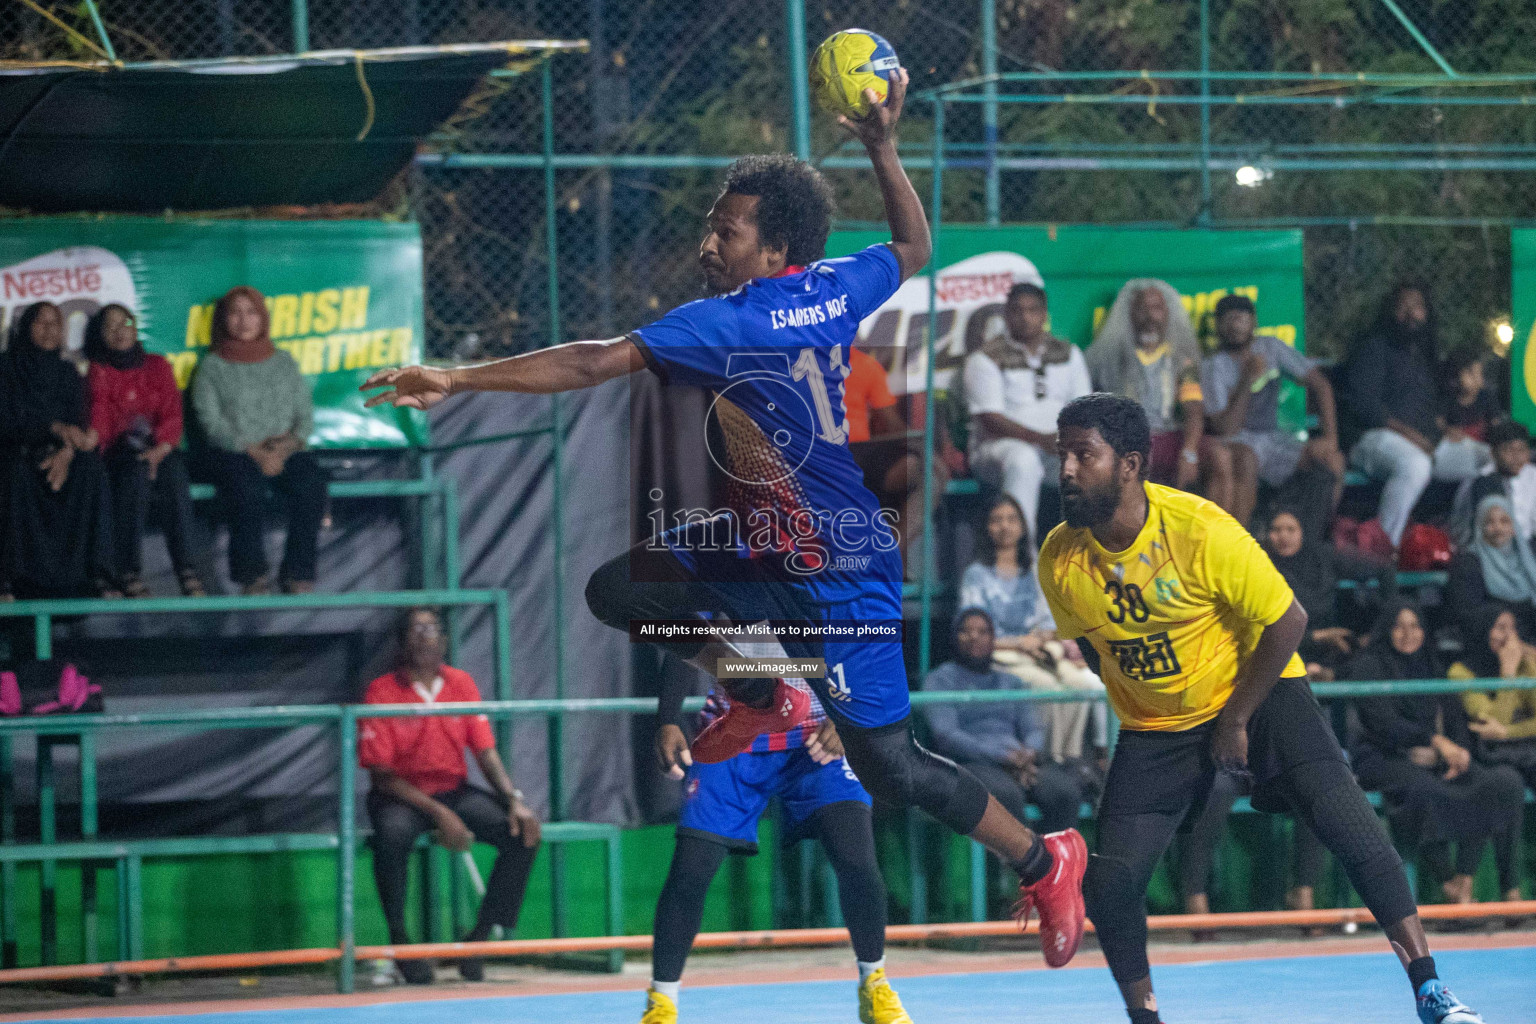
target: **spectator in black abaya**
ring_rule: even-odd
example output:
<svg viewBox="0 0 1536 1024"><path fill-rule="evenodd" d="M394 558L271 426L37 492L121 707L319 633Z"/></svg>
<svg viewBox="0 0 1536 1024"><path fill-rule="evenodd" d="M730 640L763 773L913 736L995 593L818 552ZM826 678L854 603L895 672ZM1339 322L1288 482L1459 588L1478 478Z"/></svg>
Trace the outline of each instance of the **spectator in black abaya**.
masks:
<svg viewBox="0 0 1536 1024"><path fill-rule="evenodd" d="M1452 902L1471 902L1473 880L1486 843L1494 841L1501 893L1515 885L1512 836L1523 809L1524 784L1518 773L1510 767L1475 764L1471 755L1472 739L1459 694L1450 693L1372 697L1356 702L1363 732L1351 751L1356 774L1363 788L1382 791L1398 827L1421 851L1422 858L1441 879L1444 896ZM1410 602L1393 603L1379 619L1368 647L1348 665L1349 678L1366 682L1436 678L1444 675L1425 643L1425 631L1419 613ZM1450 845L1457 845L1453 868L1450 859Z"/></svg>
<svg viewBox="0 0 1536 1024"><path fill-rule="evenodd" d="M1306 535L1300 517L1286 508L1271 514L1264 537L1265 549L1308 615L1308 630L1298 649L1312 681L1332 681L1337 671L1358 646L1358 637L1342 623L1338 585L1341 580L1352 580L1362 586L1371 581L1376 582L1378 599L1388 602L1395 597L1396 579L1392 565L1365 555L1340 550Z"/></svg>
<svg viewBox="0 0 1536 1024"><path fill-rule="evenodd" d="M90 393L91 423L106 465L113 510L115 563L122 589L130 598L149 595L142 578L142 544L152 497L165 509L163 526L166 544L183 593L192 597L206 594L189 555L193 516L188 473L179 449L183 430L182 401L171 366L163 356L146 353L138 337L136 321L129 309L112 303L99 310L87 324L83 349L90 363L87 380Z"/></svg>
<svg viewBox="0 0 1536 1024"><path fill-rule="evenodd" d="M18 316L0 363L0 485L3 489L4 551L0 563L0 593L32 597L121 596L115 586L111 552L111 529L103 466L96 452L97 437L90 428L85 380L63 356L64 324L60 309L50 301L30 305Z"/></svg>

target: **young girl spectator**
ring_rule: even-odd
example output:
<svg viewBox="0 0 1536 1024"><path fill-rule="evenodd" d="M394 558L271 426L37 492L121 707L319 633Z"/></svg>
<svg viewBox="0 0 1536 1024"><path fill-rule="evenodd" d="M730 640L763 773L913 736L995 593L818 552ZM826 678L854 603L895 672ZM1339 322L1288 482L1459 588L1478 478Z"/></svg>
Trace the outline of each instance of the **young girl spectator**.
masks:
<svg viewBox="0 0 1536 1024"><path fill-rule="evenodd" d="M1470 544L1454 556L1450 564L1446 603L1456 617L1468 644L1478 640L1478 622L1490 605L1510 610L1528 630L1536 616L1536 561L1527 541L1516 534L1510 499L1496 493L1485 496L1477 506Z"/></svg>
<svg viewBox="0 0 1536 1024"><path fill-rule="evenodd" d="M1468 691L1461 696L1469 721L1469 730L1478 737L1477 759L1490 765L1505 765L1519 772L1528 787L1536 787L1536 689ZM1536 650L1523 638L1516 617L1507 610L1494 608L1483 616L1484 628L1470 638L1463 659L1451 667L1448 676L1461 679L1492 678L1536 678Z"/></svg>
<svg viewBox="0 0 1536 1024"><path fill-rule="evenodd" d="M1464 348L1452 354L1445 362L1443 374L1447 389L1443 397L1439 423L1442 433L1433 458L1434 479L1461 481L1470 480L1482 474L1493 462L1486 432L1505 415L1485 385L1481 353L1474 348Z"/></svg>
<svg viewBox="0 0 1536 1024"><path fill-rule="evenodd" d="M216 305L212 325L212 351L200 360L191 385L192 404L208 443L207 468L226 508L230 524L229 558L231 579L247 594L270 593L272 581L264 550L264 511L269 487L281 493L288 508L288 531L279 582L291 594L314 590L318 536L326 499L326 479L311 453L305 450L314 423L311 390L291 356L275 347L269 337L269 317L262 294L244 285L231 289Z"/></svg>
<svg viewBox="0 0 1536 1024"><path fill-rule="evenodd" d="M49 301L29 305L17 318L0 364L0 515L5 516L0 559L0 596L73 597L84 596L121 597L114 583L111 547L111 525L102 463L96 453L97 439L89 423L85 380L63 356L64 322L59 308Z"/></svg>
<svg viewBox="0 0 1536 1024"><path fill-rule="evenodd" d="M131 598L149 595L142 578L142 543L151 499L157 497L168 512L163 525L167 548L183 594L202 597L205 592L189 554L193 517L187 470L178 448L183 430L182 400L169 362L160 355L146 353L139 340L135 318L126 307L111 303L97 312L87 324L83 348L90 363L87 377L92 423L106 467L112 501L115 559L122 591Z"/></svg>
<svg viewBox="0 0 1536 1024"><path fill-rule="evenodd" d="M1341 623L1338 582L1344 578L1362 584L1375 579L1380 599L1389 601L1395 594L1395 573L1391 565L1362 555L1336 549L1305 536L1299 517L1285 508L1271 514L1265 537L1266 550L1308 614L1308 630L1299 648L1311 680L1331 681L1344 660L1353 654L1358 644L1355 633Z"/></svg>
<svg viewBox="0 0 1536 1024"><path fill-rule="evenodd" d="M994 663L1003 671L1019 676L1029 688L1103 691L1103 683L1086 667L1076 645L1059 642L1035 573L1022 508L1014 498L1002 493L988 506L979 540L978 559L967 568L961 581L960 606L986 609L995 624ZM1094 746L1106 747L1101 704L1053 702L1042 706L1042 716L1048 721L1048 751L1055 760L1082 757L1084 727L1091 712L1094 718Z"/></svg>
<svg viewBox="0 0 1536 1024"><path fill-rule="evenodd" d="M1454 902L1471 902L1473 880L1485 843L1494 838L1501 894L1515 885L1512 836L1523 811L1524 784L1517 772L1506 766L1485 767L1473 761L1470 750L1472 742L1461 700L1456 694L1388 696L1357 701L1362 733L1352 749L1353 766L1363 788L1382 791L1400 825L1422 850L1426 862L1441 875L1445 897ZM1368 647L1350 663L1348 677L1366 682L1434 678L1442 674L1427 646L1421 617L1412 603L1397 602L1379 620ZM1457 846L1453 869L1448 855L1451 843Z"/></svg>

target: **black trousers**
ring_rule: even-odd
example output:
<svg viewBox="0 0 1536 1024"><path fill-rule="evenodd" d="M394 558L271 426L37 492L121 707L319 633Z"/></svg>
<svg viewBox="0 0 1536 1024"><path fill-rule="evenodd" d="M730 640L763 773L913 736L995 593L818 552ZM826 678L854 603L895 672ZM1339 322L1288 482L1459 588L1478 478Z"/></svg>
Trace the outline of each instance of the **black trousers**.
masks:
<svg viewBox="0 0 1536 1024"><path fill-rule="evenodd" d="M989 761L970 761L962 763L1003 806L1018 820L1025 821L1025 802L1035 803L1042 813L1038 832L1048 833L1076 827L1085 793L1080 777L1067 767L1048 760L1040 765L1035 784L1026 789L1008 768Z"/></svg>
<svg viewBox="0 0 1536 1024"><path fill-rule="evenodd" d="M161 462L154 480L149 479L148 467L137 452L120 444L108 451L105 458L112 508L114 553L117 571L138 576L142 571L142 544L152 502L164 509L161 524L173 568L180 573L193 567L190 548L193 525L193 513L188 472L181 452L172 450Z"/></svg>
<svg viewBox="0 0 1536 1024"><path fill-rule="evenodd" d="M281 576L286 581L313 582L316 577L318 534L326 503L327 479L311 452L294 452L277 477L266 477L249 454L216 450L206 452L207 471L217 489L229 526L229 568L231 580L240 585L251 584L270 571L264 551L265 511L269 490L278 492L287 508L288 527Z"/></svg>
<svg viewBox="0 0 1536 1024"><path fill-rule="evenodd" d="M19 597L57 598L95 596L96 585L113 580L111 513L102 458L94 451L76 453L61 490L52 491L38 465L50 450L39 446L22 449L7 447L0 452L0 578Z"/></svg>
<svg viewBox="0 0 1536 1024"><path fill-rule="evenodd" d="M537 847L527 848L520 837L512 836L508 820L509 808L502 797L464 783L451 791L433 797L458 815L478 840L496 846L498 853L479 912L479 923L485 926L499 925L508 930L516 926ZM375 791L370 793L366 803L373 830L374 876L392 944L408 943L404 920L409 859L418 837L434 827L433 822L418 809Z"/></svg>

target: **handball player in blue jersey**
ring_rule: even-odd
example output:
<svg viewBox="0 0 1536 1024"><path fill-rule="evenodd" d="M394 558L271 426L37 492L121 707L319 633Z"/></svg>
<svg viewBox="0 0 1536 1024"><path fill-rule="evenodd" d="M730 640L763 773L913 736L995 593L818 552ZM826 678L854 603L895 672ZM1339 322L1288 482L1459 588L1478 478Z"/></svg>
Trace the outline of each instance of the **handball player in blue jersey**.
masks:
<svg viewBox="0 0 1536 1024"><path fill-rule="evenodd" d="M892 240L840 259L823 259L832 216L831 189L813 166L784 155L745 157L733 164L709 215L698 259L710 297L680 306L653 323L614 339L568 343L483 365L445 369L416 366L381 371L362 386L382 390L366 403L428 409L457 391L548 393L579 389L648 369L665 383L706 387L714 392L714 430L702 442L727 478L727 511L715 518L689 521L624 551L594 573L586 590L588 605L600 620L621 630L640 620L689 620L700 635L657 644L714 676L718 659L741 656L726 634L710 629L766 621L808 623L819 632L812 639L779 636L789 656L824 659L826 675L808 680L840 732L848 761L873 797L919 808L985 845L1020 873L1020 923L1039 910L1044 958L1053 967L1070 961L1082 938L1086 845L1075 829L1038 837L1003 808L971 774L915 743L901 643L901 572L898 524L866 487L848 446L842 390L859 324L930 260L931 240L923 208L897 157L895 134L908 82L904 71L866 117L838 119L866 148L883 200ZM809 712L809 694L783 679L721 679L731 704L692 744L693 760L716 764L748 749L758 735L795 729Z"/></svg>

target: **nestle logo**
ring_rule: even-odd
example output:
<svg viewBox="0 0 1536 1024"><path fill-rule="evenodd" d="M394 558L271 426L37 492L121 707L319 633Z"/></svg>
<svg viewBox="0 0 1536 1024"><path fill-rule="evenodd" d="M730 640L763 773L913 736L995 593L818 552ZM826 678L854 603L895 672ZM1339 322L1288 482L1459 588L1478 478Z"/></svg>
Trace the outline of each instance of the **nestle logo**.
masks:
<svg viewBox="0 0 1536 1024"><path fill-rule="evenodd" d="M963 303L1005 298L1014 281L1014 276L1010 271L986 274L965 274L941 275L936 286L938 300L945 303Z"/></svg>
<svg viewBox="0 0 1536 1024"><path fill-rule="evenodd" d="M101 289L102 283L99 264L90 264L85 266L44 268L18 272L7 271L3 275L4 299L43 299L85 293L94 293Z"/></svg>

